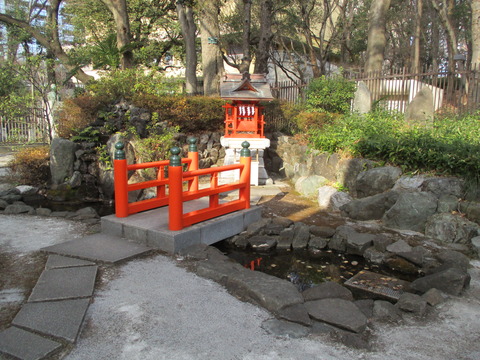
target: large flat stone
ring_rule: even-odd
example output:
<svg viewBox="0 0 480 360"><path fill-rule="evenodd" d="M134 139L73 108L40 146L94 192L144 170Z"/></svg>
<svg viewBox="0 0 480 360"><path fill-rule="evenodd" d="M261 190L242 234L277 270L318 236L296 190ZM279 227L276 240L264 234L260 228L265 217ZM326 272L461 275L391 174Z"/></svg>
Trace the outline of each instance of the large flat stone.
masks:
<svg viewBox="0 0 480 360"><path fill-rule="evenodd" d="M28 303L24 304L19 312L13 320L12 324L38 332L64 339L72 343L75 342L85 315L89 305L90 299L81 299Z"/></svg>
<svg viewBox="0 0 480 360"><path fill-rule="evenodd" d="M306 302L305 305L310 316L317 320L322 321L335 326L358 333L362 332L367 327L367 318L353 302L347 300L336 298L327 298L329 299L324 299Z"/></svg>
<svg viewBox="0 0 480 360"><path fill-rule="evenodd" d="M79 259L77 258L67 257L59 255L53 254L48 257L45 267L47 269L66 268L70 267L91 266L96 264L94 262Z"/></svg>
<svg viewBox="0 0 480 360"><path fill-rule="evenodd" d="M95 234L86 237L73 240L41 249L43 251L56 254L109 263L115 263L126 260L147 252L151 250L151 248L113 236L104 234Z"/></svg>
<svg viewBox="0 0 480 360"><path fill-rule="evenodd" d="M7 354L23 360L35 360L44 358L62 346L60 343L45 338L35 334L16 327L10 327L0 333L0 353Z"/></svg>
<svg viewBox="0 0 480 360"><path fill-rule="evenodd" d="M28 300L29 302L40 301L45 301L89 297L93 295L95 279L97 271L97 266L79 267L55 269L46 270L42 272Z"/></svg>

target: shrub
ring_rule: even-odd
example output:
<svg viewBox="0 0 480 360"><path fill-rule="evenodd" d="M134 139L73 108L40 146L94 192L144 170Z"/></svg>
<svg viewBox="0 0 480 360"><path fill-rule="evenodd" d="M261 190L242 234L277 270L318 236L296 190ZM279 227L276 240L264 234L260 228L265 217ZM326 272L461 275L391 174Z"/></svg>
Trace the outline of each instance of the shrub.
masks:
<svg viewBox="0 0 480 360"><path fill-rule="evenodd" d="M353 98L355 90L355 83L342 77L343 76L328 77L322 76L311 81L306 92L306 104L307 110L313 111L345 114L350 111L351 99Z"/></svg>
<svg viewBox="0 0 480 360"><path fill-rule="evenodd" d="M8 164L10 171L11 180L17 183L26 185L41 186L46 184L50 176L49 161L49 146L41 146L39 147L26 147L15 153L12 160Z"/></svg>
<svg viewBox="0 0 480 360"><path fill-rule="evenodd" d="M105 99L100 97L84 96L65 100L60 111L57 126L57 133L59 137L66 138L68 139L73 136L77 135L89 125L95 121L98 113L105 105Z"/></svg>

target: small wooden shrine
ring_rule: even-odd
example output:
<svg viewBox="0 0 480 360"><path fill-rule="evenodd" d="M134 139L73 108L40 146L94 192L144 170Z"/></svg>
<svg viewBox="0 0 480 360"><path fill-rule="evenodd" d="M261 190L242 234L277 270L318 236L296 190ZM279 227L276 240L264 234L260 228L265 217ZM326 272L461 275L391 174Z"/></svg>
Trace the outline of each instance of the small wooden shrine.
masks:
<svg viewBox="0 0 480 360"><path fill-rule="evenodd" d="M251 183L254 185L264 184L267 178L267 174L264 168L263 153L265 149L270 146L270 140L265 138L264 131L265 124L263 110L260 101L271 101L273 98L269 84L264 74L253 74L245 73L243 74L226 74L221 82L220 89L222 98L231 102L224 105L225 111L225 133L221 140L222 144L226 150L225 165L236 163L238 158L238 153L241 148L241 143L246 140L251 144L252 155L254 160L252 162Z"/></svg>
<svg viewBox="0 0 480 360"><path fill-rule="evenodd" d="M259 101L269 101L274 100L269 86L264 74L253 74L245 73L243 74L226 74L221 84L221 96L223 99L233 101L223 106L225 109L225 138L264 138L264 123L263 107L259 105Z"/></svg>

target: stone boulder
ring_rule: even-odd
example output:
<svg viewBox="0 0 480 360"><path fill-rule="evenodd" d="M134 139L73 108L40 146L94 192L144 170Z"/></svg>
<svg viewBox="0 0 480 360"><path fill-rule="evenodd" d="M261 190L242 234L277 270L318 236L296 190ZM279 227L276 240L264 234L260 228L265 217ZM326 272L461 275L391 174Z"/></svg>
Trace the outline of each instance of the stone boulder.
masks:
<svg viewBox="0 0 480 360"><path fill-rule="evenodd" d="M351 291L345 287L335 282L331 281L327 281L319 284L303 291L302 294L305 300L306 301L310 301L323 299L330 298L339 298L351 301L353 301L353 296Z"/></svg>
<svg viewBox="0 0 480 360"><path fill-rule="evenodd" d="M312 175L310 176L303 176L298 179L295 183L295 190L304 196L311 198L316 196L319 188L325 185L329 181L325 177L317 175Z"/></svg>
<svg viewBox="0 0 480 360"><path fill-rule="evenodd" d="M427 302L425 299L418 295L410 293L403 293L400 297L396 305L400 309L406 312L410 312L421 317L425 315L427 308Z"/></svg>
<svg viewBox="0 0 480 360"><path fill-rule="evenodd" d="M357 85L357 89L354 95L353 104L353 111L361 114L365 114L370 112L372 107L372 102L371 93L365 82L359 81Z"/></svg>
<svg viewBox="0 0 480 360"><path fill-rule="evenodd" d="M336 173L338 164L340 160L340 156L336 153L332 154L326 153L319 153L315 154L312 160L312 170L314 174L320 175L326 178L330 181L336 181Z"/></svg>
<svg viewBox="0 0 480 360"><path fill-rule="evenodd" d="M329 186L323 186L318 189L318 205L321 210L328 210L335 211L339 210L343 205L347 204L354 199L348 194L344 192L340 191L333 187Z"/></svg>
<svg viewBox="0 0 480 360"><path fill-rule="evenodd" d="M402 320L401 312L399 309L389 302L384 300L377 300L374 302L373 313L373 317L375 320L388 322L392 322L396 323Z"/></svg>
<svg viewBox="0 0 480 360"><path fill-rule="evenodd" d="M438 197L442 195L452 195L458 198L462 198L464 194L464 182L462 179L455 177L434 177L432 178L426 178L422 186L422 191L430 192L434 194Z"/></svg>
<svg viewBox="0 0 480 360"><path fill-rule="evenodd" d="M382 219L386 226L398 229L407 230L411 230L420 232L424 232L427 219L434 214L437 208L437 198L432 193L426 192L420 192L418 193L400 193L397 201L385 214Z"/></svg>
<svg viewBox="0 0 480 360"><path fill-rule="evenodd" d="M309 226L303 223L299 222L297 222L294 227L294 233L293 237L292 244L293 249L304 249L307 247L310 237L310 233Z"/></svg>
<svg viewBox="0 0 480 360"><path fill-rule="evenodd" d="M470 274L455 268L448 268L448 269L414 280L410 285L411 289L422 294L433 288L435 288L445 293L457 296L461 293L464 288L468 287L470 280Z"/></svg>
<svg viewBox="0 0 480 360"><path fill-rule="evenodd" d="M353 302L344 299L334 298L329 298L306 302L305 305L310 316L315 319L332 325L344 329L358 333L362 332L366 329L367 323L367 318Z"/></svg>
<svg viewBox="0 0 480 360"><path fill-rule="evenodd" d="M356 220L376 220L381 219L384 215L396 202L399 196L399 193L392 191L388 191L383 193L360 199L356 199L340 207L342 214Z"/></svg>
<svg viewBox="0 0 480 360"><path fill-rule="evenodd" d="M67 180L73 175L75 158L75 152L77 149L77 144L71 141L65 139L59 138L53 138L50 149L50 167L52 182L55 186L63 183Z"/></svg>
<svg viewBox="0 0 480 360"><path fill-rule="evenodd" d="M371 169L375 164L374 162L366 159L354 158L352 159L343 159L339 161L336 176L337 182L343 186L349 189L350 194L355 197L356 195L356 183L358 175L366 169Z"/></svg>
<svg viewBox="0 0 480 360"><path fill-rule="evenodd" d="M395 183L402 174L402 170L397 167L387 166L385 167L377 167L360 173L357 178L356 183L356 189L357 197L362 198L375 195L386 191L392 189Z"/></svg>
<svg viewBox="0 0 480 360"><path fill-rule="evenodd" d="M351 233L347 235L346 244L346 253L350 254L363 256L365 250L369 248L373 243L374 238L375 239L376 235L368 233Z"/></svg>
<svg viewBox="0 0 480 360"><path fill-rule="evenodd" d="M422 125L426 125L432 122L435 108L434 109L433 93L431 89L424 85L418 92L413 99L408 105L405 112L405 119L408 123Z"/></svg>
<svg viewBox="0 0 480 360"><path fill-rule="evenodd" d="M421 187L423 184L425 180L425 176L421 175L416 175L414 176L401 176L395 183L393 187L393 190L401 192L414 192L421 191Z"/></svg>
<svg viewBox="0 0 480 360"><path fill-rule="evenodd" d="M478 235L480 229L479 225L466 219L458 214L444 213L436 214L430 217L426 223L425 228L425 235L436 239L446 243L452 243L469 244L472 238Z"/></svg>

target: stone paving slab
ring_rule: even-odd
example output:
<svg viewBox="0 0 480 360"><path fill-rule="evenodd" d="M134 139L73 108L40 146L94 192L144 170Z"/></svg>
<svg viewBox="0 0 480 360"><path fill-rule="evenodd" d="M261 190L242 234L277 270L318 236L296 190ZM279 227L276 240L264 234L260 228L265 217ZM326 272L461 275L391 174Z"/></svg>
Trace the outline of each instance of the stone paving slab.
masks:
<svg viewBox="0 0 480 360"><path fill-rule="evenodd" d="M43 302L33 302L24 304L19 312L13 320L12 324L38 332L67 340L72 343L76 341L79 331L90 302L88 297L83 299L66 300Z"/></svg>
<svg viewBox="0 0 480 360"><path fill-rule="evenodd" d="M62 344L40 336L22 329L15 327L10 327L0 333L0 353L7 354L23 360L38 360L44 358L62 346Z"/></svg>
<svg viewBox="0 0 480 360"><path fill-rule="evenodd" d="M67 268L72 267L91 266L96 264L94 262L83 260L77 258L67 257L59 255L53 254L48 257L45 267L47 269Z"/></svg>
<svg viewBox="0 0 480 360"><path fill-rule="evenodd" d="M29 302L44 301L79 298L92 296L94 289L95 280L97 271L97 266L86 266L81 267L44 270L40 276L28 300Z"/></svg>
<svg viewBox="0 0 480 360"><path fill-rule="evenodd" d="M151 250L151 248L119 238L115 236L99 233L82 238L76 239L63 243L43 248L42 251L62 255L76 257L89 260L110 263L115 263L126 260L147 252Z"/></svg>

